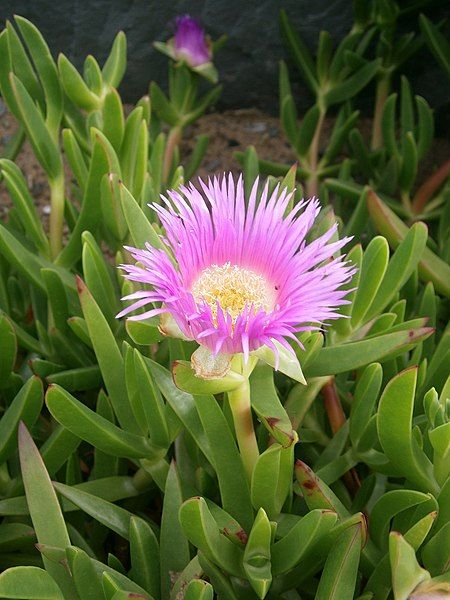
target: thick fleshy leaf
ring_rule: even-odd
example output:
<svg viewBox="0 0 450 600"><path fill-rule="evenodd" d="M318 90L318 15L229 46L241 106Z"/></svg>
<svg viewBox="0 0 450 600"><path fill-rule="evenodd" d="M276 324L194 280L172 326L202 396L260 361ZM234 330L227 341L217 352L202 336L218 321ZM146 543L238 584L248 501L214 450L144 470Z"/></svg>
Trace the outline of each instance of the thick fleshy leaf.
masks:
<svg viewBox="0 0 450 600"><path fill-rule="evenodd" d="M289 447L296 440L296 435L292 428L291 421L279 399L273 380L273 370L269 367L265 365L257 365L253 371L250 378L251 400L252 407L265 426L277 441L284 447Z"/></svg>
<svg viewBox="0 0 450 600"><path fill-rule="evenodd" d="M431 578L430 574L418 564L414 550L398 532L391 532L389 540L389 549L392 577L392 586L395 598L402 600L407 600L413 590L421 583Z"/></svg>
<svg viewBox="0 0 450 600"><path fill-rule="evenodd" d="M405 477L414 482L417 487L425 492L432 491L436 493L439 489L434 477L431 463L423 451L419 446L412 429L412 421L417 375L417 368L410 368L400 373L389 382L384 391L380 400L377 418L377 426L380 442L385 453L389 459L396 475Z"/></svg>
<svg viewBox="0 0 450 600"><path fill-rule="evenodd" d="M288 16L283 9L280 13L280 20L281 30L292 54L295 62L313 93L317 92L318 84L315 72L315 68L313 60L307 47L303 41L296 32L289 20Z"/></svg>
<svg viewBox="0 0 450 600"><path fill-rule="evenodd" d="M318 600L352 600L354 597L360 557L363 544L364 534L361 523L357 523L343 531L337 539L330 551L323 570L315 598Z"/></svg>
<svg viewBox="0 0 450 600"><path fill-rule="evenodd" d="M271 547L272 529L271 524L263 508L260 508L257 514L244 551L243 564L244 570L251 585L260 599L264 599L272 582L271 561Z"/></svg>
<svg viewBox="0 0 450 600"><path fill-rule="evenodd" d="M159 389L156 384L153 376L143 357L137 349L134 349L133 358L135 381L137 388L137 400L140 404L140 410L149 432L152 443L166 449L170 444L169 428L166 418L166 408Z"/></svg>
<svg viewBox="0 0 450 600"><path fill-rule="evenodd" d="M260 506L264 509L270 519L274 520L280 513L284 503L291 489L292 483L292 475L294 456L294 451L295 443L285 449L280 444L274 443L264 452L259 457L255 465L252 476L251 487L251 493L252 503L256 511Z"/></svg>
<svg viewBox="0 0 450 600"><path fill-rule="evenodd" d="M147 346L159 342L163 337L159 329L158 319L149 319L145 321L136 321L126 320L126 331L135 344Z"/></svg>
<svg viewBox="0 0 450 600"><path fill-rule="evenodd" d="M25 598L28 600L63 600L64 596L55 581L49 573L43 569L32 566L19 566L5 570L0 576L0 594L2 598L23 600Z"/></svg>
<svg viewBox="0 0 450 600"><path fill-rule="evenodd" d="M70 545L70 541L60 506L43 461L36 446L25 425L21 423L19 427L19 451L23 481L30 514L36 534L39 543L64 548ZM68 573L63 565L43 559L47 571L55 580L67 599L77 600L78 596Z"/></svg>
<svg viewBox="0 0 450 600"><path fill-rule="evenodd" d="M51 180L53 180L60 176L62 172L62 160L58 149L48 129L40 112L22 82L12 73L10 75L10 83L21 119L29 139L37 158Z"/></svg>
<svg viewBox="0 0 450 600"><path fill-rule="evenodd" d="M386 271L389 259L389 248L386 240L382 237L374 237L364 251L360 276L360 282L353 303L351 318L351 324L354 329L363 321L365 314L368 310L380 286Z"/></svg>
<svg viewBox="0 0 450 600"><path fill-rule="evenodd" d="M79 260L82 252L82 233L87 230L95 232L101 221L102 212L100 199L101 195L101 183L104 175L111 172L120 173L120 168L117 157L111 145L102 132L93 127L90 132L93 139L92 154L80 212L74 228L67 244L57 258L56 264L71 267Z"/></svg>
<svg viewBox="0 0 450 600"><path fill-rule="evenodd" d="M3 415L0 421L0 463L3 463L11 454L15 450L17 442L17 430L20 422L24 422L27 427L31 427L36 421L40 413L43 402L43 388L41 380L37 377L31 377L23 386Z"/></svg>
<svg viewBox="0 0 450 600"><path fill-rule="evenodd" d="M194 579L189 582L184 591L184 600L213 600L214 590L212 586L208 583L200 579L194 580Z"/></svg>
<svg viewBox="0 0 450 600"><path fill-rule="evenodd" d="M213 465L217 473L223 508L237 520L247 532L248 531L253 518L249 487L242 460L240 456L232 433L225 417L218 404L212 396L195 395L194 399L201 422L210 446L213 459Z"/></svg>
<svg viewBox="0 0 450 600"><path fill-rule="evenodd" d="M74 487L57 482L53 482L53 486L58 493L97 520L126 539L129 539L129 529L132 513L101 498L95 495Z"/></svg>
<svg viewBox="0 0 450 600"><path fill-rule="evenodd" d="M221 534L216 522L208 508L204 499L200 497L196 497L188 500L181 505L179 517L185 534L193 545L199 549L211 560L227 572L239 577L243 576L242 562L243 554L242 550Z"/></svg>
<svg viewBox="0 0 450 600"><path fill-rule="evenodd" d="M412 490L401 489L387 492L379 498L373 507L370 516L370 529L372 537L379 547L387 551L388 547L388 534L391 519L396 515L409 508L434 498L430 494L426 494Z"/></svg>
<svg viewBox="0 0 450 600"><path fill-rule="evenodd" d="M331 510L327 510L313 509L303 517L290 529L288 533L273 545L272 550L272 567L274 576L286 572L300 564L304 555L313 550L315 544L320 542L321 539L328 535L332 527L336 524L337 516L335 512Z"/></svg>
<svg viewBox="0 0 450 600"><path fill-rule="evenodd" d="M17 339L13 325L6 315L0 315L0 345L1 349L0 364L0 388L6 384L14 368L17 354Z"/></svg>
<svg viewBox="0 0 450 600"><path fill-rule="evenodd" d="M322 348L317 355L315 360L305 369L307 377L316 377L346 372L360 368L371 362L389 360L408 351L421 341L429 337L434 332L433 328L422 327L387 333L358 341Z"/></svg>
<svg viewBox="0 0 450 600"><path fill-rule="evenodd" d="M17 210L19 218L28 236L40 251L45 255L49 255L49 243L46 235L30 194L25 180L19 167L10 160L2 159L0 162L0 168L11 198Z"/></svg>
<svg viewBox="0 0 450 600"><path fill-rule="evenodd" d="M78 107L88 111L94 110L100 107L100 98L90 90L83 78L74 66L62 52L58 58L58 67L61 80L65 92L72 102Z"/></svg>
<svg viewBox="0 0 450 600"><path fill-rule="evenodd" d="M173 411L177 416L192 436L207 459L214 465L214 460L209 440L207 437L198 413L193 396L177 388L174 383L170 372L161 365L153 361L146 361L156 382L157 385Z"/></svg>
<svg viewBox="0 0 450 600"><path fill-rule="evenodd" d="M188 540L182 528L182 523L179 517L179 513L183 500L180 478L175 463L172 462L167 476L165 488L165 499L161 518L160 551L161 561L160 565L161 573L161 594L162 598L168 598L172 582L171 579L175 579L174 574L182 572L190 561L190 556Z"/></svg>
<svg viewBox="0 0 450 600"><path fill-rule="evenodd" d="M102 596L102 589L101 580L95 570L92 559L82 550L73 546L66 549L66 554L73 580L78 593L80 597L86 600L96 600Z"/></svg>
<svg viewBox="0 0 450 600"><path fill-rule="evenodd" d="M123 31L119 31L115 38L109 55L103 67L102 72L103 77L112 87L118 87L122 79L126 69L127 53L127 45L125 33Z"/></svg>
<svg viewBox="0 0 450 600"><path fill-rule="evenodd" d="M132 432L138 432L139 428L133 415L128 399L125 381L124 362L116 341L106 319L92 295L82 280L78 277L77 282L80 300L84 316L102 374L110 399L119 422L122 426Z"/></svg>
<svg viewBox="0 0 450 600"><path fill-rule="evenodd" d="M54 418L75 435L88 441L101 450L114 456L121 456L132 458L153 457L153 450L147 438L121 429L106 419L91 410L58 385L52 385L47 392L46 401L47 406Z"/></svg>
<svg viewBox="0 0 450 600"><path fill-rule="evenodd" d="M450 45L447 38L445 36L428 18L421 14L420 19L420 26L426 42L429 48L449 77L450 77Z"/></svg>
<svg viewBox="0 0 450 600"><path fill-rule="evenodd" d="M88 288L109 324L113 332L117 327L118 323L115 317L119 309L117 298L117 294L114 284L113 274L100 248L91 232L87 231L81 235L83 245L82 256L83 274Z"/></svg>
<svg viewBox="0 0 450 600"><path fill-rule="evenodd" d="M381 366L377 363L372 363L365 368L358 380L354 394L354 398L351 408L350 429L349 431L352 444L357 447L362 436L374 411L382 383L382 376L383 372Z"/></svg>
<svg viewBox="0 0 450 600"><path fill-rule="evenodd" d="M159 543L153 530L148 523L139 517L133 516L130 522L130 545L131 567L131 575L134 580L145 589L156 599L160 597L160 560Z"/></svg>

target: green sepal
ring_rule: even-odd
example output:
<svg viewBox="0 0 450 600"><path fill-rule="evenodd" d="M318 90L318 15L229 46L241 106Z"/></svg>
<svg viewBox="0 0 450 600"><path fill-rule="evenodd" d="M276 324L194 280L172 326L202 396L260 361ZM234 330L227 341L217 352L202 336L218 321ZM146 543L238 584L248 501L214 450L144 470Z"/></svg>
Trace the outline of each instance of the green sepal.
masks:
<svg viewBox="0 0 450 600"><path fill-rule="evenodd" d="M190 394L217 394L234 390L245 382L245 378L240 374L231 370L223 377L215 379L204 379L197 377L189 362L180 360L174 362L172 366L172 373L174 381L178 388Z"/></svg>

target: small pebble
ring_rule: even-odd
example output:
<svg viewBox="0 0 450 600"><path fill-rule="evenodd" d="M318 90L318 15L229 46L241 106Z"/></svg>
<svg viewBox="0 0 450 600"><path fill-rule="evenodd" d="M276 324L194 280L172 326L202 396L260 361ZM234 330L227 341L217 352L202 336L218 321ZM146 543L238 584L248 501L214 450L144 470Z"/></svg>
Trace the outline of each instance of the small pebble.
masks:
<svg viewBox="0 0 450 600"><path fill-rule="evenodd" d="M263 122L258 121L258 122L247 123L244 127L245 130L250 132L259 133L265 132L267 128L267 123Z"/></svg>

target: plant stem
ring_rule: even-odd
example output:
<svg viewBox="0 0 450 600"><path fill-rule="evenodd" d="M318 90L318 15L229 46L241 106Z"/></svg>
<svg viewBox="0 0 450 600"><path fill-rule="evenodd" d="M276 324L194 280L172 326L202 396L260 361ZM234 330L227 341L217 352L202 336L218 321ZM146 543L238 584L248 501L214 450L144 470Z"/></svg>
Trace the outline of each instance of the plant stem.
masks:
<svg viewBox="0 0 450 600"><path fill-rule="evenodd" d="M182 130L181 126L177 125L170 130L167 140L164 157L163 166L163 173L162 175L163 183L167 185L169 175L173 160L173 156L175 149L179 144L181 140L182 134Z"/></svg>
<svg viewBox="0 0 450 600"><path fill-rule="evenodd" d="M346 418L335 386L334 377L330 377L327 382L323 385L322 390L324 405L333 435L337 433L341 427L345 424Z"/></svg>
<svg viewBox="0 0 450 600"><path fill-rule="evenodd" d="M412 206L413 212L416 214L421 214L426 204L430 198L439 188L445 181L450 171L450 158L440 166L421 186L417 191L413 199Z"/></svg>
<svg viewBox="0 0 450 600"><path fill-rule="evenodd" d="M56 259L62 248L63 222L64 218L65 184L64 176L62 173L54 179L50 180L50 201L51 205L50 222L50 246L52 259Z"/></svg>
<svg viewBox="0 0 450 600"><path fill-rule="evenodd" d="M309 198L317 196L318 192L318 159L320 138L326 112L325 109L321 109L321 110L318 122L310 148L309 153L309 165L310 175L307 182L307 194Z"/></svg>
<svg viewBox="0 0 450 600"><path fill-rule="evenodd" d="M346 422L346 417L342 407L336 387L334 378L332 375L322 388L322 394L325 408L333 435L335 435ZM343 475L343 479L346 486L350 493L355 494L358 490L360 486L360 482L356 470L353 468Z"/></svg>
<svg viewBox="0 0 450 600"><path fill-rule="evenodd" d="M376 92L376 97L373 122L371 146L373 150L379 149L382 145L382 135L381 124L384 106L390 90L390 76L386 71L378 80Z"/></svg>
<svg viewBox="0 0 450 600"><path fill-rule="evenodd" d="M243 463L250 482L256 461L260 457L253 425L250 401L250 387L248 379L236 389L228 393L228 398L232 414L237 439Z"/></svg>

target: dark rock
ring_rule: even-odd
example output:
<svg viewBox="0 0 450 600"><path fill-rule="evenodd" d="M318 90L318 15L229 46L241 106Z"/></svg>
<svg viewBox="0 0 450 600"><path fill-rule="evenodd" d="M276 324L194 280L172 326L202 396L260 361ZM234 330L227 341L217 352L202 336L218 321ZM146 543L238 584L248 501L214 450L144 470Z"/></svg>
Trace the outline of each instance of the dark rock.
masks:
<svg viewBox="0 0 450 600"><path fill-rule="evenodd" d="M278 111L278 61L289 56L280 35L278 14L281 5L285 8L294 25L310 48L315 49L320 30L327 29L337 43L352 25L352 3L348 0L284 0L282 4L274 0L205 0L194 3L186 0L133 0L61 0L57 3L46 0L4 0L0 6L0 22L12 17L14 12L30 19L39 27L55 54L62 51L80 68L86 55L92 53L101 63L106 57L115 34L122 28L128 36L128 70L121 88L126 100L133 101L146 92L151 78L165 85L168 60L151 46L154 39L165 40L171 35L171 23L177 14L190 13L199 18L214 40L227 32L228 41L217 56L216 62L224 88L220 108L257 106L273 113ZM450 99L450 86L427 48L423 48L405 69L411 78L414 92L423 95L435 108L443 107ZM292 71L300 112L311 103L309 91L293 67ZM428 14L435 21L449 15L448 3L442 0L434 3ZM416 16L410 24L417 29ZM369 87L367 93L369 97L374 91ZM366 102L368 112L370 103Z"/></svg>

